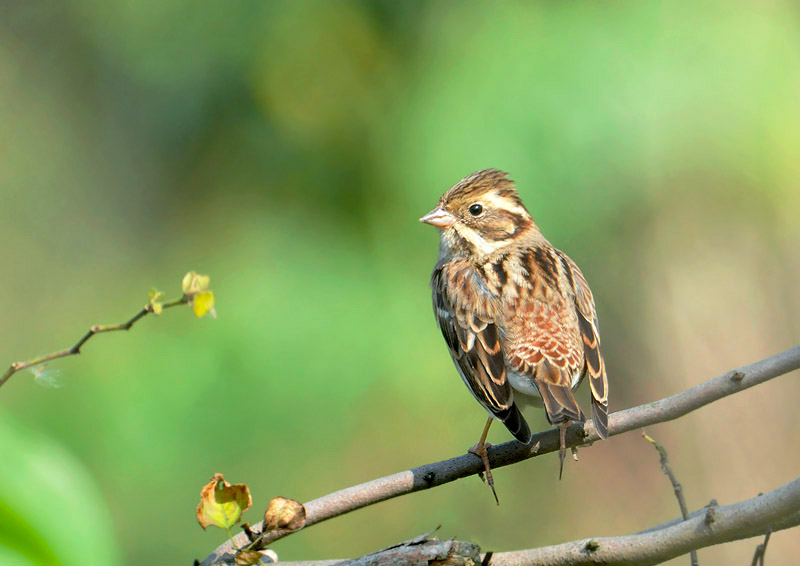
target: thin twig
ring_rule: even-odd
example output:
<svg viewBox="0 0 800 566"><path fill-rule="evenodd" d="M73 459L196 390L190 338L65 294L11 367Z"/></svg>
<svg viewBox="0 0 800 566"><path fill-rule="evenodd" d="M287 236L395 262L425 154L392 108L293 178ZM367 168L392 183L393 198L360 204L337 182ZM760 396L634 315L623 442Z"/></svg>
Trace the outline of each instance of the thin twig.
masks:
<svg viewBox="0 0 800 566"><path fill-rule="evenodd" d="M763 543L759 544L756 548L751 565L752 566L765 566L765 554L768 543L771 535L773 531L771 527L768 525Z"/></svg>
<svg viewBox="0 0 800 566"><path fill-rule="evenodd" d="M683 493L682 486L672 471L670 466L666 449L659 443L647 434L643 428L642 436L655 447L659 454L661 468L663 472L669 479L671 483L684 521L688 519L688 510ZM690 562L691 566L698 566L697 552L693 549L690 553Z"/></svg>
<svg viewBox="0 0 800 566"><path fill-rule="evenodd" d="M701 407L789 372L800 367L800 345L760 361L728 372L670 397L609 415L609 435L613 436L654 424L676 419ZM482 462L471 453L404 471L332 493L305 504L307 514L305 528L340 515L399 496L435 487L476 474L484 468ZM559 431L553 429L533 435L528 446L512 440L489 449L489 458L493 469L559 450ZM584 426L577 422L567 430L567 446L573 447L600 439L589 420ZM218 557L230 552L230 543L223 543L203 561L206 566L216 563ZM270 531L263 539L263 544L269 544L295 531ZM247 537L242 533L236 537L238 544L248 544Z"/></svg>
<svg viewBox="0 0 800 566"><path fill-rule="evenodd" d="M82 346L91 338L96 334L115 331L128 330L140 319L153 311L153 306L147 303L142 309L126 322L108 325L93 325L80 340L71 347L25 361L18 362L14 362L0 379L0 388L4 385L14 373L35 365L41 364L52 360L69 356L79 354ZM165 309L188 303L188 297L184 294L182 297L171 302L163 303L162 307Z"/></svg>

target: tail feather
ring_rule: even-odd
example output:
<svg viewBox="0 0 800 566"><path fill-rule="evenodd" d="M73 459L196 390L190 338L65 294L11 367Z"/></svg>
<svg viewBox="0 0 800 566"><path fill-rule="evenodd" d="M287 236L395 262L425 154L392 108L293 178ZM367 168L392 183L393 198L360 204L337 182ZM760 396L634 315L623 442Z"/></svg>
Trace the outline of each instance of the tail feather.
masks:
<svg viewBox="0 0 800 566"><path fill-rule="evenodd" d="M592 398L592 414L594 426L599 436L603 439L608 439L608 406L599 402Z"/></svg>
<svg viewBox="0 0 800 566"><path fill-rule="evenodd" d="M547 419L551 424L558 425L568 421L582 422L585 418L573 395L569 386L563 385L558 385L541 380L536 380L535 382L541 395L546 412Z"/></svg>
<svg viewBox="0 0 800 566"><path fill-rule="evenodd" d="M531 431L526 421L515 402L504 414L498 416L499 418L515 438L519 441L525 444L529 443L531 439Z"/></svg>

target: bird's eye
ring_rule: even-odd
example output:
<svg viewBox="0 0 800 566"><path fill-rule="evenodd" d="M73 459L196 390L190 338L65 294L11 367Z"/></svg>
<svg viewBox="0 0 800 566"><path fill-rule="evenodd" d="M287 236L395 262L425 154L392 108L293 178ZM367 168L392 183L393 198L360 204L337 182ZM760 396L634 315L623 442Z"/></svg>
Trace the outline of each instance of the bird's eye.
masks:
<svg viewBox="0 0 800 566"><path fill-rule="evenodd" d="M469 213L474 216L479 216L483 211L483 207L480 203L475 203L469 207Z"/></svg>

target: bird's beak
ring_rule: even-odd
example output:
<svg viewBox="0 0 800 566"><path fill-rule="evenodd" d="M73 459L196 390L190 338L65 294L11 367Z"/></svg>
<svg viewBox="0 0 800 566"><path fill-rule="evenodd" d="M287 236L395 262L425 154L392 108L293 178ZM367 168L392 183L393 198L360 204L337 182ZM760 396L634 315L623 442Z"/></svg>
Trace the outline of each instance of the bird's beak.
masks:
<svg viewBox="0 0 800 566"><path fill-rule="evenodd" d="M441 206L436 208L424 216L419 219L420 221L439 228L444 228L455 224L457 220L452 214L446 211Z"/></svg>

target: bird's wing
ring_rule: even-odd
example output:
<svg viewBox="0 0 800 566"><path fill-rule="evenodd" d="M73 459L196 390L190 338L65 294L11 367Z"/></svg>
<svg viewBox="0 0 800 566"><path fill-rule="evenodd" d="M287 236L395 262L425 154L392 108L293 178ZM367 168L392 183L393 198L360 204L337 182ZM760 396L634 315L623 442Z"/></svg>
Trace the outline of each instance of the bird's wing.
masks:
<svg viewBox="0 0 800 566"><path fill-rule="evenodd" d="M589 287L582 273L575 263L563 252L557 251L564 271L573 289L575 298L575 305L578 315L578 323L585 361L585 374L588 375L591 389L593 421L596 429L601 438L608 438L608 381L603 357L600 348L597 316L593 296Z"/></svg>
<svg viewBox="0 0 800 566"><path fill-rule="evenodd" d="M508 324L506 340L509 346L507 358L512 370L516 373L530 378L541 396L550 424L560 424L570 421L584 421L585 418L572 393L573 388L577 386L584 372L582 346L574 303L571 298L572 292L566 294L564 268L553 247L540 243L525 250L519 256L519 267L528 273L529 287L521 287L516 294L508 298L512 314Z"/></svg>
<svg viewBox="0 0 800 566"><path fill-rule="evenodd" d="M476 399L494 416L499 419L518 440L525 443L530 442L531 434L528 425L513 400L513 391L508 381L499 332L487 302L474 294L481 292L474 286L479 285L468 270L447 270L439 266L433 273L431 284L433 293L434 309L437 321L462 378Z"/></svg>

